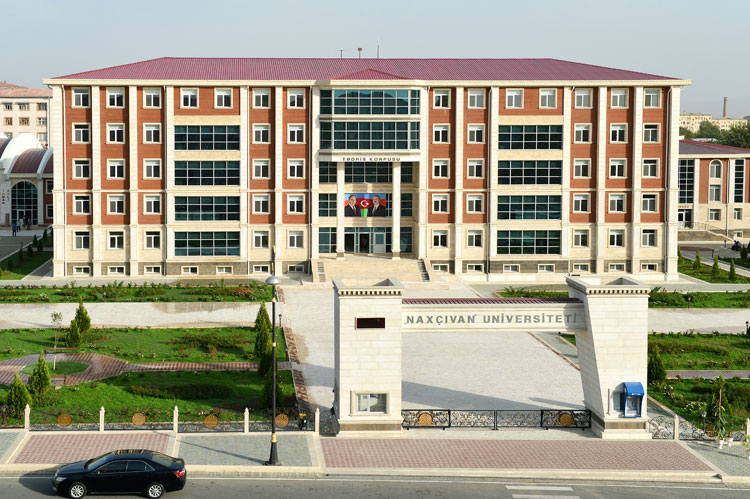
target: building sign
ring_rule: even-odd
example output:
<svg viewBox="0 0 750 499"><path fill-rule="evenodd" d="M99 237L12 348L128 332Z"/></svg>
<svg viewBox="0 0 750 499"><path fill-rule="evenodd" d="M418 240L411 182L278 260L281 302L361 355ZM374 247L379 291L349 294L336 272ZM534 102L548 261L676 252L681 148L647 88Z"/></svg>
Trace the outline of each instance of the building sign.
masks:
<svg viewBox="0 0 750 499"><path fill-rule="evenodd" d="M498 311L496 307L493 311L481 310L468 312L462 311L436 311L432 312L424 311L410 311L405 307L402 314L402 329L431 330L436 331L443 330L448 331L468 329L507 330L551 330L556 331L586 329L584 310L581 306L569 307L559 307L549 310L517 310Z"/></svg>
<svg viewBox="0 0 750 499"><path fill-rule="evenodd" d="M371 155L364 155L362 156L344 156L340 159L345 162L399 162L403 161L403 158L399 156Z"/></svg>
<svg viewBox="0 0 750 499"><path fill-rule="evenodd" d="M378 217L386 217L386 195L375 193L347 193L343 208L345 217L361 217L365 218Z"/></svg>

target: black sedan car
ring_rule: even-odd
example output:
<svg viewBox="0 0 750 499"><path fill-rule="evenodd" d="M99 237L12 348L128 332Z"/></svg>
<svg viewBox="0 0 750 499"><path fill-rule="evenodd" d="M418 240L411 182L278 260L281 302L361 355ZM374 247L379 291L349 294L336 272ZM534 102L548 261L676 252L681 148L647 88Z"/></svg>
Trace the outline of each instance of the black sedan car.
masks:
<svg viewBox="0 0 750 499"><path fill-rule="evenodd" d="M88 493L114 494L127 493L143 494L150 499L160 498L165 492L183 489L186 482L186 473L184 460L149 450L117 450L86 461L81 461L65 465L58 469L53 478L53 486L56 492L72 499L80 499Z"/></svg>

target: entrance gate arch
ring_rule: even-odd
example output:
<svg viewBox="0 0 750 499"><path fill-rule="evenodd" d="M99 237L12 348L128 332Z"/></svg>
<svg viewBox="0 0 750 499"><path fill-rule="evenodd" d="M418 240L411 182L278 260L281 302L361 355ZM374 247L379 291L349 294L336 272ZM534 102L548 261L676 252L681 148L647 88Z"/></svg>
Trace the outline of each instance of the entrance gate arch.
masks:
<svg viewBox="0 0 750 499"><path fill-rule="evenodd" d="M18 182L11 187L11 222L18 221L21 217L25 220L31 219L31 225L38 225L38 193L37 186L29 181L24 180Z"/></svg>
<svg viewBox="0 0 750 499"><path fill-rule="evenodd" d="M646 406L642 404L640 417L627 417L617 405L625 383L640 383L645 389L647 382L647 331L649 287L627 277L605 280L598 278L567 277L569 299L478 298L459 299L403 298L403 285L396 279L374 282L334 279L335 303L335 350L334 407L341 431L384 430L400 430L402 426L402 331L412 332L449 330L453 332L491 330L575 333L577 345L585 407L590 413L592 430L603 438L652 438L644 429L647 421Z"/></svg>

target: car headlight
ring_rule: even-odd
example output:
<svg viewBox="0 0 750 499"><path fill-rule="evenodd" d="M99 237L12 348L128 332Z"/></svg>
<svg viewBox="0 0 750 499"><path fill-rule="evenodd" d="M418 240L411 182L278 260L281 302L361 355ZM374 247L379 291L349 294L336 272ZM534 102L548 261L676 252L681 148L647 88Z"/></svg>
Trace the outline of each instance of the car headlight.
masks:
<svg viewBox="0 0 750 499"><path fill-rule="evenodd" d="M64 476L60 476L56 475L54 478L54 481L58 483L59 483L65 480L67 478Z"/></svg>

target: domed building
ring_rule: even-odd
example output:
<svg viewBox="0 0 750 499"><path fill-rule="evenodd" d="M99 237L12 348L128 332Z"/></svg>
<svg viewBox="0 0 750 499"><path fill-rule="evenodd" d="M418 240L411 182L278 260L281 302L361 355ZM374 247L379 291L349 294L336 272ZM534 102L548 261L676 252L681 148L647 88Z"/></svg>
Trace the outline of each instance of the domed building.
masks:
<svg viewBox="0 0 750 499"><path fill-rule="evenodd" d="M0 134L0 225L7 226L20 219L31 220L31 226L42 226L52 224L53 218L52 192L53 188L53 152L51 148L45 148L31 133L23 133L10 138Z"/></svg>

